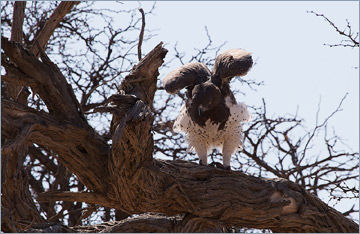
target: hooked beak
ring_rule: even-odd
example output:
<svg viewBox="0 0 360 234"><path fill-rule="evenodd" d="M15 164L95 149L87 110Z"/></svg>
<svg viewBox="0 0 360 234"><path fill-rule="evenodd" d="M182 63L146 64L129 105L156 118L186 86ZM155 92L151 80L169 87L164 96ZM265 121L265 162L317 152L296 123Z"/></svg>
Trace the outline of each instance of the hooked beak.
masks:
<svg viewBox="0 0 360 234"><path fill-rule="evenodd" d="M199 116L202 117L203 112L203 108L200 106L199 105L198 112Z"/></svg>

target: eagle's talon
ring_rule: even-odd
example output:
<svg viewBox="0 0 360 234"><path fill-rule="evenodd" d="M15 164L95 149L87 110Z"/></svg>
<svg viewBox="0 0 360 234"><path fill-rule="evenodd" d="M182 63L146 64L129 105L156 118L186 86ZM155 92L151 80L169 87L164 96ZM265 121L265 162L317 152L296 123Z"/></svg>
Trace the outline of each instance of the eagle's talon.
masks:
<svg viewBox="0 0 360 234"><path fill-rule="evenodd" d="M210 166L225 170L231 170L231 167L230 166L226 166L226 167L222 164L218 162L212 162L210 165Z"/></svg>
<svg viewBox="0 0 360 234"><path fill-rule="evenodd" d="M217 167L216 164L216 162L213 162L208 165L211 167Z"/></svg>
<svg viewBox="0 0 360 234"><path fill-rule="evenodd" d="M224 169L224 168L223 164L222 164L218 162L215 163L217 164L215 164L217 168Z"/></svg>
<svg viewBox="0 0 360 234"><path fill-rule="evenodd" d="M218 168L222 169L226 169L224 167L221 163L217 162L211 162L213 163L209 164L209 166Z"/></svg>
<svg viewBox="0 0 360 234"><path fill-rule="evenodd" d="M231 171L231 167L229 166L225 167L224 166L224 170L228 170Z"/></svg>

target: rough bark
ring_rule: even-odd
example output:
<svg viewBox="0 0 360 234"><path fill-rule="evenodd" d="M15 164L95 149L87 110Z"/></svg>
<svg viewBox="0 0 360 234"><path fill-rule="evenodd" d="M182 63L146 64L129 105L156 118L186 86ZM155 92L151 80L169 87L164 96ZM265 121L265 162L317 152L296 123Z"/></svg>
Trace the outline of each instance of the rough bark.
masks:
<svg viewBox="0 0 360 234"><path fill-rule="evenodd" d="M112 152L109 164L111 192L106 195L113 200L119 201L124 199L131 201L131 196L136 196L135 191L129 193L128 186L131 185L135 186L137 191L142 189L135 180L129 179L136 177L137 170L142 167L143 163L152 160L153 147L153 140L151 130L153 121L153 117L151 113L153 100L156 87L157 78L159 74L158 69L162 64L167 51L162 47L162 43L160 43L135 66L131 73L124 79L120 86L120 91L126 97L132 97L133 103L127 112L119 114L115 112L112 123L112 129L114 129L113 138ZM123 203L122 209L126 212L131 211L133 206L137 206L136 202ZM117 102L117 108L123 106L125 102Z"/></svg>
<svg viewBox="0 0 360 234"><path fill-rule="evenodd" d="M3 232L17 232L26 228L27 224L22 221L27 221L35 223L41 223L45 221L40 215L33 201L29 190L28 179L28 173L22 168L25 152L24 153L25 147L17 147L17 150L10 153L1 153L1 167L2 175L1 179L2 187L1 205L2 223L1 228Z"/></svg>
<svg viewBox="0 0 360 234"><path fill-rule="evenodd" d="M23 30L22 30L25 13L26 2L24 1L18 1L14 3L13 18L11 34L11 40L16 41L21 43L22 37L23 39Z"/></svg>
<svg viewBox="0 0 360 234"><path fill-rule="evenodd" d="M166 216L145 214L146 215L141 215L137 217L128 219L126 220L109 222L98 225L91 226L77 227L72 228L75 232L84 233L94 233L92 232L101 233L142 233L146 232L151 233L164 233L171 232L174 228L177 222L181 221L181 217L170 217Z"/></svg>
<svg viewBox="0 0 360 234"><path fill-rule="evenodd" d="M166 216L159 214L143 214L135 217L120 221L113 221L91 226L76 226L70 228L56 223L52 223L40 225L31 225L33 226L26 231L28 232L37 233L44 232L55 233L53 232L72 233L207 233L205 232L213 233L234 232L234 228L227 228L222 226L223 224L216 220L211 221L209 219L192 216L193 215Z"/></svg>
<svg viewBox="0 0 360 234"><path fill-rule="evenodd" d="M2 153L10 153L17 150L18 147L22 145L26 146L32 143L36 143L54 151L58 156L59 161L63 163L69 170L74 172L79 178L88 188L100 191L104 190L104 178L96 176L102 174L106 176L104 169L106 161L106 153L108 149L102 139L95 133L84 127L80 127L73 123L65 121L61 121L54 117L44 112L39 112L15 102L6 99L2 99L2 132L8 131L10 125L17 136L13 139L6 142L2 147ZM92 164L92 160L96 160L96 164Z"/></svg>
<svg viewBox="0 0 360 234"><path fill-rule="evenodd" d="M14 4L13 17L11 35L11 40L18 42L22 45L23 32L23 28L22 30L25 13L26 2L24 1L16 1ZM6 90L9 96L10 97L14 99L16 98L18 94L21 89L21 86L17 86L17 85L12 83L8 83L6 87Z"/></svg>
<svg viewBox="0 0 360 234"><path fill-rule="evenodd" d="M32 54L28 53L17 44L3 39L2 47L6 54L24 76L19 77L23 82L27 82L32 88L36 88L48 107L49 113L39 112L10 100L2 100L3 115L2 120L7 122L3 132L12 127L17 134L13 140L3 145L2 151L11 153L21 145L35 143L45 146L57 153L59 160L83 182L92 191L85 193L45 193L37 199L44 201L58 200L87 202L118 209L130 214L138 214L150 212L162 213L169 216L187 214L182 220L181 229L168 229L172 231L217 231L226 226L245 226L251 228L270 229L275 232L358 232L358 225L324 203L314 195L306 191L302 187L286 180L258 178L241 173L203 166L184 161L166 161L152 159L153 143L151 131L153 119L151 112L158 71L167 52L160 44L139 62L121 84L119 94L111 98L113 106L104 107L102 111L111 111L114 116L112 123L113 143L111 151L102 138L95 133L86 123L77 107L77 103L72 91L55 65L43 53L41 62ZM133 225L122 224L123 230L135 230ZM168 221L160 219L159 223L166 222L168 226ZM5 67L12 67L5 63Z"/></svg>
<svg viewBox="0 0 360 234"><path fill-rule="evenodd" d="M2 193L1 202L2 217L1 228L3 232L17 232L26 228L27 224L21 223L24 221L28 221L37 223L41 223L45 221L41 216L34 203L29 190L28 176L28 172L23 168L23 164L27 150L26 145L21 145L14 149L13 151L1 154L1 189ZM18 1L14 3L11 39L21 44L23 36L23 25L26 2ZM6 82L6 96L23 104L27 103L27 98L30 93L26 88L23 88L14 82ZM2 130L2 145L8 141L4 138L10 139L14 137L16 133L13 128L8 128L8 131L4 132ZM2 125L7 124L2 117Z"/></svg>
<svg viewBox="0 0 360 234"><path fill-rule="evenodd" d="M129 213L141 213L149 211L170 215L190 213L196 217L212 220L217 220L225 226L245 226L251 228L270 229L274 232L358 232L358 225L342 216L339 212L329 207L314 195L309 193L296 184L286 180L266 179L254 177L238 172L231 172L220 169L202 166L193 163L182 161L167 161L155 160L144 165L133 179L143 189L135 192L133 186L129 185L126 191L135 197L122 197L119 203L110 204L103 196L100 200L95 194L88 195L85 200L79 193L68 194L64 193L58 194L51 193L42 195L48 200L55 199L70 201L78 200L118 208L127 207ZM137 204L129 211L130 204ZM202 225L206 228L206 221Z"/></svg>
<svg viewBox="0 0 360 234"><path fill-rule="evenodd" d="M27 84L40 95L49 109L49 113L42 111L39 112L15 102L6 99L2 99L2 106L3 120L5 124L3 132L7 128L11 126L16 134L15 138L3 145L2 150L4 152L14 151L18 145L28 145L32 143L37 143L52 150L60 156L59 160L78 176L81 181L90 189L104 190L103 178L98 178L95 174L104 173L105 165L109 148L104 139L97 134L86 122L84 117L78 108L78 103L72 89L56 65L54 64L43 54L41 62L30 52L21 47L18 43L10 42L5 38L2 37L2 48L8 57L15 65L18 70L18 79ZM4 59L3 64L7 67L12 65ZM103 163L97 164L90 163L92 160ZM78 174L76 171L82 171Z"/></svg>

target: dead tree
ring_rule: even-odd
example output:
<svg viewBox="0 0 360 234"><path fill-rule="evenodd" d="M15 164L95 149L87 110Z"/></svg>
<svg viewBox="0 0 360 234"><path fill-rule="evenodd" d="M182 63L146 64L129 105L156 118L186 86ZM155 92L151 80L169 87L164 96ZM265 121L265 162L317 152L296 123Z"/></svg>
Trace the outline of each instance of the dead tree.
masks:
<svg viewBox="0 0 360 234"><path fill-rule="evenodd" d="M99 70L89 74L89 83L85 85L80 82L70 85L64 73L48 56L44 49L50 36L45 32L54 31L56 27L78 33L66 23L65 14L75 7L77 11L85 10L76 6L76 2L63 2L54 6L53 14L38 28L37 36L20 39L1 37L2 65L7 72L2 77L2 164L2 232L34 232L38 231L55 232L227 232L236 227L268 229L274 232L358 232L357 224L326 204L302 186L285 178L269 179L249 175L240 171L228 171L216 168L206 167L184 160L158 160L153 157L155 147L152 131L160 126L154 123L155 114L154 99L160 69L168 52L161 42L136 64L121 81L115 94L108 96L98 104L91 101L91 94L107 83L100 75ZM138 217L87 227L71 227L96 210L98 206L117 209L117 215L142 214ZM89 122L90 109L93 113L112 113L112 118L108 132L99 133ZM113 69L108 63L121 57L112 57L112 46L117 37L113 30L108 47L108 57L99 61L106 69ZM12 30L21 30L16 34L24 36L18 23L12 23ZM22 3L16 1L14 10L25 11ZM68 210L69 220L68 225L64 225L64 210ZM45 181L51 186L46 191L41 183ZM80 101L76 95L77 89L83 91ZM62 202L60 212L55 209L58 201ZM32 173L35 169L46 172L39 175ZM83 74L74 72L80 79ZM14 21L20 14L14 14ZM88 204L84 209L82 203Z"/></svg>

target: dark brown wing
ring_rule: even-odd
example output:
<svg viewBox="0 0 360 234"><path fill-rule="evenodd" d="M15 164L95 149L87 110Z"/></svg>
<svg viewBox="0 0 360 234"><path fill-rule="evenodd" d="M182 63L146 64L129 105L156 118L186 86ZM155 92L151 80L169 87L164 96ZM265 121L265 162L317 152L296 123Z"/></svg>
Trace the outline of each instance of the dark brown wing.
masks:
<svg viewBox="0 0 360 234"><path fill-rule="evenodd" d="M219 78L223 80L227 78L231 78L237 76L245 76L253 64L251 53L245 50L241 49L232 49L224 52L218 55L215 62L213 69L213 76Z"/></svg>
<svg viewBox="0 0 360 234"><path fill-rule="evenodd" d="M182 66L174 70L167 75L163 80L163 86L168 93L174 94L186 87L190 85L194 86L198 84L202 83L210 79L211 75L210 71L205 64L197 62L189 63Z"/></svg>

